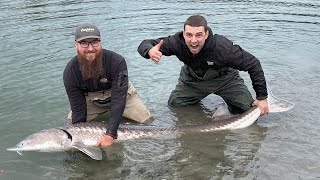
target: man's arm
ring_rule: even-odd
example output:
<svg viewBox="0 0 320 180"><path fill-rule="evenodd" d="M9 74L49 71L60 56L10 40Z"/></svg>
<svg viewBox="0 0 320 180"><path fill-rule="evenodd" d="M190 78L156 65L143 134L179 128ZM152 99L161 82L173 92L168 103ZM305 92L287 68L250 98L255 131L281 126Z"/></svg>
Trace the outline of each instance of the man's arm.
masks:
<svg viewBox="0 0 320 180"><path fill-rule="evenodd" d="M148 55L150 49L152 48L160 42L160 39L155 40L153 39L146 39L148 40L143 40L138 47L138 49L137 49L140 55L145 58L148 59L150 59L149 53Z"/></svg>
<svg viewBox="0 0 320 180"><path fill-rule="evenodd" d="M244 71L248 71L249 74L252 82L253 89L255 90L257 99L260 100L266 99L268 95L267 92L266 82L263 70L259 60L256 57L242 49L241 47L237 45L233 45L233 42L222 36L218 36L217 38L216 45L216 49L219 53L216 53L218 57L218 65L220 65L225 66Z"/></svg>
<svg viewBox="0 0 320 180"><path fill-rule="evenodd" d="M109 121L106 133L114 137L115 139L117 136L117 130L120 123L122 119L122 115L124 111L125 108L128 89L128 74L127 67L125 59L121 56L115 53L113 53L111 61L112 65L111 67L112 71L111 76L112 80L111 99L111 108Z"/></svg>
<svg viewBox="0 0 320 180"><path fill-rule="evenodd" d="M114 54L112 59L111 61L115 62L117 65L111 67L115 69L111 71L113 72L112 77L111 101L111 108L109 120L106 132L106 135L99 140L96 144L98 146L108 146L112 144L113 140L117 138L117 131L122 118L122 115L124 111L125 107L128 89L128 77L127 66L125 61L120 55ZM119 64L117 62L119 61L114 59L115 58L122 58L122 59Z"/></svg>
<svg viewBox="0 0 320 180"><path fill-rule="evenodd" d="M216 48L220 52L215 54L217 54L220 65L231 67L240 70L244 71L248 71L251 79L253 88L256 93L256 100L251 104L259 107L262 115L269 113L267 98L268 96L266 82L263 70L259 60L256 57L242 49L239 45L233 45L233 42L222 36L217 36Z"/></svg>
<svg viewBox="0 0 320 180"><path fill-rule="evenodd" d="M112 80L111 106L110 117L108 125L107 132L106 133L114 137L115 139L117 136L117 130L121 121L123 112L124 112L126 101L128 89L128 73L126 67L126 63L123 61L120 66L118 72L116 73L117 75L113 81Z"/></svg>
<svg viewBox="0 0 320 180"><path fill-rule="evenodd" d="M73 124L86 121L87 114L87 108L86 101L84 93L77 84L78 83L78 79L76 77L76 73L72 70L70 62L64 71L63 76L63 80L65 88L69 101L72 113L72 124Z"/></svg>
<svg viewBox="0 0 320 180"><path fill-rule="evenodd" d="M174 45L176 42L175 36L161 37L163 38L155 39L151 39L143 40L138 47L138 51L141 56L147 59L151 59L150 58L157 63L160 61L162 55L168 56L175 55L174 51Z"/></svg>

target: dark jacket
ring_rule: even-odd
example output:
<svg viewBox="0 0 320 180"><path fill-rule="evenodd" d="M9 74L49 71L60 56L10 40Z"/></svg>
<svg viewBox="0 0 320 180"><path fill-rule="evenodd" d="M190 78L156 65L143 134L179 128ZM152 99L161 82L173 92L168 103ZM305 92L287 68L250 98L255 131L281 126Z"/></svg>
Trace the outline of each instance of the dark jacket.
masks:
<svg viewBox="0 0 320 180"><path fill-rule="evenodd" d="M231 68L243 71L248 71L249 74L252 81L253 88L256 93L256 98L260 100L267 98L267 91L266 82L262 68L259 60L251 54L242 49L240 46L234 44L224 36L212 33L211 29L209 29L209 35L204 45L204 46L198 54L194 55L191 53L186 44L183 36L183 32L179 32L174 35L153 40L154 39L150 39L142 41L138 48L140 55L148 59L150 58L148 54L149 50L163 39L164 42L160 49L163 55L167 56L176 55L178 59L187 65L191 67L194 72L201 76L203 74L210 68L218 68L231 67Z"/></svg>
<svg viewBox="0 0 320 180"><path fill-rule="evenodd" d="M69 63L66 66L63 75L63 79L67 95L68 95L72 113L72 123L85 122L87 117L87 110L86 97L85 99L86 92L94 92L102 90L107 90L111 88L112 93L111 98L111 106L110 117L107 129L107 134L117 136L117 130L123 114L126 102L127 93L128 89L128 75L126 62L124 58L120 55L114 52L107 50L103 50L103 65L105 72L105 76L101 77L94 77L87 80L83 81L77 56L71 59ZM102 78L106 78L108 82L99 81Z"/></svg>

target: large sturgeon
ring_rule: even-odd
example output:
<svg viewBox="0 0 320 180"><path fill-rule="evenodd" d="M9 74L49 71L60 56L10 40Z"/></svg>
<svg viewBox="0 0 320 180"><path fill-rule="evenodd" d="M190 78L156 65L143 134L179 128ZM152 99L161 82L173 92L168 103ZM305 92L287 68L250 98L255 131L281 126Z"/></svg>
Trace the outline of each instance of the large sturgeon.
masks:
<svg viewBox="0 0 320 180"><path fill-rule="evenodd" d="M64 151L73 149L77 149L88 155L93 159L98 160L102 160L102 152L100 148L95 146L98 140L103 136L106 129L106 123L100 122L96 122L92 123L81 123L64 127L45 129L30 135L25 138L13 147L6 150L11 151L34 151L51 152ZM225 111L225 107L221 106L216 111L212 119L206 123L202 124L181 126L165 127L142 125L134 125L120 124L118 131L118 139L115 141L121 141L145 137L150 137L161 136L167 134L175 133L178 134L190 132L207 132L238 129L248 127L256 121L260 115L260 109L256 106L241 114L236 116L225 115L221 116L217 116L223 111ZM268 99L270 112L284 112L293 108L294 104L284 100L275 97L269 89L268 91L269 95Z"/></svg>

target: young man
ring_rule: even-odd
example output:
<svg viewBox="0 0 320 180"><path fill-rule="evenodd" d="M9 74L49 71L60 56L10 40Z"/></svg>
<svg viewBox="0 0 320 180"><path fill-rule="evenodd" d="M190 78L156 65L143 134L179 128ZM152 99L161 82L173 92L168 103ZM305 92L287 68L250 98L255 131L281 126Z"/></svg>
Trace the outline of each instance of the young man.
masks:
<svg viewBox="0 0 320 180"><path fill-rule="evenodd" d="M125 59L120 55L112 51L104 49L102 47L100 32L97 26L93 24L80 24L75 31L75 39L74 43L78 55L71 59L65 68L63 75L63 79L67 95L70 103L71 110L67 118L72 120L72 124L83 122L90 121L99 115L110 110L110 116L105 136L96 145L106 146L111 145L113 140L117 138L117 130L122 116L139 122L143 122L150 118L150 113L139 97L135 89L128 80L128 73Z"/></svg>
<svg viewBox="0 0 320 180"><path fill-rule="evenodd" d="M241 113L247 110L253 105L259 106L262 115L269 113L267 98L268 97L265 77L260 63L258 59L244 50L238 45L234 45L232 41L221 35L213 34L212 30L207 26L207 22L205 18L199 15L195 15L188 18L185 23L183 32L179 32L174 35L157 39L150 39L142 41L138 48L138 51L142 57L153 60L157 64L163 55L168 56L174 55L185 64L181 69L179 80L175 89L171 94L168 103L171 106L184 106L197 103L210 94L213 93L222 97L227 104L231 113L236 114ZM256 100L253 99L248 89L245 85L243 80L239 75L238 70L244 71L248 71L251 79L253 87L256 93Z"/></svg>

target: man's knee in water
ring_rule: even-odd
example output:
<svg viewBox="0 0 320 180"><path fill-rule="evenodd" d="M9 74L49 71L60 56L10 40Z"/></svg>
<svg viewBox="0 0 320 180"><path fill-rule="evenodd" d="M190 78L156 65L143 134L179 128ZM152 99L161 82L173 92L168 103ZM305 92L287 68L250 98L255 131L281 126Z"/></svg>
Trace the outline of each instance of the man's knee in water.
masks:
<svg viewBox="0 0 320 180"><path fill-rule="evenodd" d="M169 106L172 107L179 107L180 105L179 104L175 102L173 98L169 98L168 103Z"/></svg>
<svg viewBox="0 0 320 180"><path fill-rule="evenodd" d="M196 104L200 102L202 100L194 97L181 97L176 95L178 94L171 94L168 101L168 105L172 107L182 107Z"/></svg>
<svg viewBox="0 0 320 180"><path fill-rule="evenodd" d="M168 105L171 107L181 107L187 105L182 102L183 101L179 101L179 99L175 96L171 94L170 98L169 96Z"/></svg>

